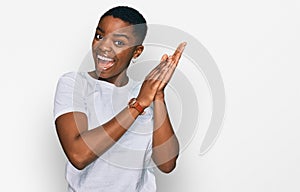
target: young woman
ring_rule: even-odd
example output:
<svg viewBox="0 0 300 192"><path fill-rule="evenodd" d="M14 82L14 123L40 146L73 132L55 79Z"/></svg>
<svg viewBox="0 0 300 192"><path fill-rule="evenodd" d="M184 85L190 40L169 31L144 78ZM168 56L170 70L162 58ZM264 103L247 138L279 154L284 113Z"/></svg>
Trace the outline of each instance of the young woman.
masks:
<svg viewBox="0 0 300 192"><path fill-rule="evenodd" d="M130 79L126 72L132 59L139 57L144 48L142 44L147 31L147 26L144 17L135 9L125 6L118 6L109 10L100 18L92 45L92 51L96 70L88 72L70 72L62 75L58 82L54 104L55 125L60 142L68 160L66 167L66 177L68 184L68 191L78 191L133 192L156 191L155 178L153 172L153 165L157 166L162 172L169 173L175 168L179 150L179 145L168 116L168 112L165 103L164 90L176 67L186 43L181 43L173 55L163 55L160 62L147 76L141 84Z"/></svg>

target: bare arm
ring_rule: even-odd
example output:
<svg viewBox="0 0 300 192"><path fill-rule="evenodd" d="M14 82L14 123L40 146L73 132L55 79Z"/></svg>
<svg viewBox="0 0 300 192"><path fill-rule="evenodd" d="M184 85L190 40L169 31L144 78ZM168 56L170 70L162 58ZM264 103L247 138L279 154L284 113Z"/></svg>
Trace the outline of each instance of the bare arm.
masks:
<svg viewBox="0 0 300 192"><path fill-rule="evenodd" d="M165 101L157 99L154 102L154 121L153 144L153 149L152 158L158 167L162 172L168 173L172 171L176 166L176 162L179 152L179 144L176 136L174 132L171 124L166 106Z"/></svg>
<svg viewBox="0 0 300 192"><path fill-rule="evenodd" d="M181 43L178 47L175 52L172 56L163 55L160 66L156 68L156 73L155 69L149 74L147 78L150 82L154 81L159 84L156 90L154 97L154 121L153 144L153 149L152 158L153 160L161 171L167 173L171 172L175 168L178 155L179 151L179 145L178 140L173 130L169 117L167 109L165 102L164 94L164 90L166 86L171 78L176 68L183 51L186 43ZM141 101L143 101L142 98L141 96Z"/></svg>
<svg viewBox="0 0 300 192"><path fill-rule="evenodd" d="M78 169L82 169L95 160L116 142L127 130L134 121L139 114L135 109L131 108L126 108L109 121L101 126L91 130L88 130L88 125L87 118L85 114L80 112L73 112L67 113L57 118L56 122L56 129L61 143L64 151L71 163Z"/></svg>

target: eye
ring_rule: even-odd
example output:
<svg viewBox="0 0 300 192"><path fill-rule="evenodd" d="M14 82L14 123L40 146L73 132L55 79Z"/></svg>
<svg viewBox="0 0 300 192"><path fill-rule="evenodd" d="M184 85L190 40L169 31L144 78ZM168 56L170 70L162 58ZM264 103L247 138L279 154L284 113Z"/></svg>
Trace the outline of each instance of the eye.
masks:
<svg viewBox="0 0 300 192"><path fill-rule="evenodd" d="M114 42L114 44L118 46L122 46L126 44L122 41L118 41L120 40Z"/></svg>
<svg viewBox="0 0 300 192"><path fill-rule="evenodd" d="M103 39L103 36L100 34L96 34L95 37L95 39L99 40Z"/></svg>

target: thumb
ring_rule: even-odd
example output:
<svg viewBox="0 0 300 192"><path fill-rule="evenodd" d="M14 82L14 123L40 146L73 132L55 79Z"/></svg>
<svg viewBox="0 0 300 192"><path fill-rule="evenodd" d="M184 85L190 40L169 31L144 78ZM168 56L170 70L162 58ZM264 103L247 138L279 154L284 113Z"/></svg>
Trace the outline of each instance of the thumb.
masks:
<svg viewBox="0 0 300 192"><path fill-rule="evenodd" d="M160 62L166 61L168 59L168 55L166 54L165 53L162 57Z"/></svg>

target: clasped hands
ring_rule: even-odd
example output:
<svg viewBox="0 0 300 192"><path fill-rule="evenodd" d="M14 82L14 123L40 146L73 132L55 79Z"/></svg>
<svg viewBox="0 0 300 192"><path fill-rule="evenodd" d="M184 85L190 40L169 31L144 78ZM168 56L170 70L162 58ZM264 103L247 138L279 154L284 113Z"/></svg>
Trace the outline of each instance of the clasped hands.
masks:
<svg viewBox="0 0 300 192"><path fill-rule="evenodd" d="M167 54L164 54L161 59L159 64L146 76L139 93L137 97L137 99L142 107L144 108L149 107L153 100L163 100L164 98L164 89L168 83L172 76L178 64L180 58L186 45L186 42L184 42L179 44L173 55L168 56Z"/></svg>

